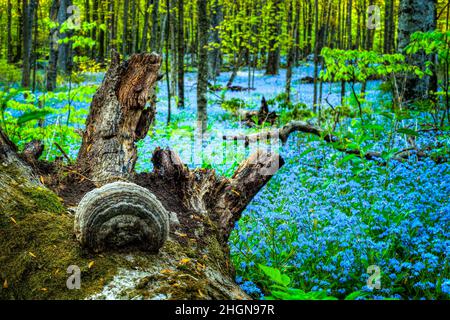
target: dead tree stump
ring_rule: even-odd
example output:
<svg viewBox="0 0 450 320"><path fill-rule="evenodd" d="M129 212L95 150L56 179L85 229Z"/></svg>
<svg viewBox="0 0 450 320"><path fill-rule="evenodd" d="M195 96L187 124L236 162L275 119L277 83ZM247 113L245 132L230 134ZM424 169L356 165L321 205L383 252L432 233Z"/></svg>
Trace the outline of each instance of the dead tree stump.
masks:
<svg viewBox="0 0 450 320"><path fill-rule="evenodd" d="M153 121L155 113L154 89L159 76L159 70L161 63L161 57L153 53L136 54L121 63L118 52L113 52L111 64L100 87L94 95L90 108L90 112L86 122L86 128L83 134L82 146L79 151L77 162L80 172L98 183L102 184L124 178L128 179L133 172L137 157L136 142L146 136L150 125ZM151 104L146 107L148 100Z"/></svg>
<svg viewBox="0 0 450 320"><path fill-rule="evenodd" d="M18 193L8 192L0 194L1 202L9 205L2 209L9 214L0 223L0 244L29 255L33 259L47 259L33 272L12 273L13 268L4 269L0 265L0 280L15 279L14 288L25 288L12 297L43 298L92 297L92 289L59 291L54 288L64 287L66 279L63 271L63 282L59 284L55 270L65 270L69 264L88 263L88 274L94 260L97 272L83 280L84 287L101 289L100 285L115 267L117 272L139 267L145 274L135 290L142 298L193 299L244 299L249 298L234 281L235 275L229 253L228 238L245 207L284 163L279 155L260 150L241 164L231 178L220 177L211 169L189 169L172 150L157 148L152 154L153 172L136 174L134 168L137 157L136 141L145 137L155 114L153 91L162 59L156 54L137 54L120 64L118 55L114 52L110 68L93 99L76 165L67 167L67 172L78 170L78 176L92 180L103 187L90 191L79 204L75 219L69 215L61 215L61 207L56 196L42 185L42 181L29 165L18 156L15 147L0 130L0 166L0 185L10 189L19 182L39 191L36 200L51 199L54 206L30 204L26 212L18 213L21 205L12 203ZM15 244L13 234L17 234L13 221L7 218L16 216L28 220L30 228L36 225L42 232L30 243L26 241L27 232ZM17 255L11 254L0 258L3 266L15 266ZM27 189L20 193L20 202L31 192ZM58 232L53 232L49 241L45 235L56 228ZM70 189L76 182L71 181L65 187ZM75 230L66 227L69 222L75 226ZM40 290L42 286L46 288L47 296ZM0 291L0 297L11 296ZM79 250L80 244L89 250ZM51 254L48 248L56 248ZM105 250L100 254L95 252Z"/></svg>

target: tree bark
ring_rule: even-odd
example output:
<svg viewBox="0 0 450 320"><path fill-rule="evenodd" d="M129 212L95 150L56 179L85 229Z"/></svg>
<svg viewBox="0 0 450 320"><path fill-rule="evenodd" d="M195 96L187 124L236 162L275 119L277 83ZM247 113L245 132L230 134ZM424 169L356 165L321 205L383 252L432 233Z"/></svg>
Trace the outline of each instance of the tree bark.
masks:
<svg viewBox="0 0 450 320"><path fill-rule="evenodd" d="M207 97L208 71L208 55L207 48L209 25L207 14L207 0L198 0L198 6L197 10L198 12L198 70L197 93L197 120L199 129L203 134L206 130L207 126Z"/></svg>
<svg viewBox="0 0 450 320"><path fill-rule="evenodd" d="M58 52L59 27L55 26L54 28L51 28L50 33L49 60L47 69L46 82L46 89L49 91L53 91L56 87L57 72ZM56 0L53 0L50 9L50 19L54 22L58 22L58 13L60 10L60 1Z"/></svg>
<svg viewBox="0 0 450 320"><path fill-rule="evenodd" d="M153 0L152 17L152 25L150 43L150 48L152 51L159 52L160 47L158 45L159 41L158 40L158 33L159 35L158 29L159 31L158 25L159 21L158 16L159 18L158 12L159 4L159 0Z"/></svg>
<svg viewBox="0 0 450 320"><path fill-rule="evenodd" d="M8 63L12 63L13 59L13 52L12 33L12 7L11 0L8 0L7 5L7 61Z"/></svg>
<svg viewBox="0 0 450 320"><path fill-rule="evenodd" d="M147 0L145 7L144 19L144 23L142 37L141 48L141 52L146 52L147 48L148 40L147 40L149 25L149 18L150 14L149 10L151 5L152 5L152 0Z"/></svg>
<svg viewBox="0 0 450 320"><path fill-rule="evenodd" d="M436 27L436 0L401 0L399 10L398 43L399 51L402 52L409 42L412 34L417 31L421 31L424 32L434 30ZM425 76L421 79L414 75L407 78L405 86L405 99L408 100L422 99L427 97L430 86L430 76ZM423 68L427 60L432 60L424 52L420 52L408 58L408 61Z"/></svg>
<svg viewBox="0 0 450 320"><path fill-rule="evenodd" d="M118 53L113 51L111 65L101 86L94 96L91 104L90 111L86 124L86 129L83 135L83 140L77 160L77 165L82 173L101 184L123 177L127 177L133 172L137 154L135 142L145 137L153 120L155 112L154 100L152 100L154 87L158 78L158 73L161 63L161 58L155 54L135 54L127 61L121 63ZM146 108L146 103L150 99L150 106Z"/></svg>
<svg viewBox="0 0 450 320"><path fill-rule="evenodd" d="M178 33L177 38L177 70L178 92L178 107L184 107L185 102L184 91L184 64L185 46L184 41L185 43L184 30L184 5L182 0L178 0L178 22L177 20L178 25L177 29Z"/></svg>
<svg viewBox="0 0 450 320"><path fill-rule="evenodd" d="M122 39L122 55L125 56L128 54L127 46L128 34L128 16L129 0L124 0L123 22Z"/></svg>
<svg viewBox="0 0 450 320"><path fill-rule="evenodd" d="M280 32L280 23L275 19L271 19L269 25L269 37L270 37L268 49L268 56L266 68L266 75L277 75L279 70L280 49L278 45L277 46L278 42L276 38ZM280 8L280 0L274 0L274 14L277 18Z"/></svg>
<svg viewBox="0 0 450 320"><path fill-rule="evenodd" d="M211 28L212 28L210 36L210 42L219 44L220 42L219 30L217 28L223 20L223 13L222 6L219 2L219 0L215 0L214 5L211 6ZM220 74L221 62L220 49L214 46L209 52L208 58L209 62L209 78L215 82L216 77Z"/></svg>
<svg viewBox="0 0 450 320"><path fill-rule="evenodd" d="M70 42L66 43L60 43L58 46L58 57L57 61L58 69L62 72L68 74L71 70L72 65L71 56L71 43ZM59 9L58 14L58 21L59 27L69 18L69 14L67 11L68 7L72 4L71 0L61 0ZM61 40L65 38L70 36L71 32L69 31L64 33L58 34Z"/></svg>
<svg viewBox="0 0 450 320"><path fill-rule="evenodd" d="M22 74L22 78L21 85L26 88L30 86L31 82L31 73L32 51L32 31L36 8L37 4L35 0L23 0L23 9L25 14L23 19L24 23L23 30L23 57Z"/></svg>

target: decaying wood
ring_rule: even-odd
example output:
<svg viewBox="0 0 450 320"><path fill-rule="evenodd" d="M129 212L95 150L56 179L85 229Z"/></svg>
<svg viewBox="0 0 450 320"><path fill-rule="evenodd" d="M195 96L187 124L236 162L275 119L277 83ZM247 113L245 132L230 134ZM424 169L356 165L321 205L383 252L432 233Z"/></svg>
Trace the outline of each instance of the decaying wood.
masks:
<svg viewBox="0 0 450 320"><path fill-rule="evenodd" d="M152 161L154 165L154 172L163 179L179 185L182 201L185 207L204 216L209 216L216 223L225 246L236 221L240 218L242 212L257 193L279 169L284 163L283 159L277 154L259 150L253 154L241 164L230 179L217 176L213 170L198 169L190 170L184 165L178 155L170 149L163 149L157 148L153 154Z"/></svg>
<svg viewBox="0 0 450 320"><path fill-rule="evenodd" d="M33 140L25 145L24 149L22 153L23 157L25 158L27 162L31 163L36 161L42 154L44 150L44 145L42 141L37 140Z"/></svg>
<svg viewBox="0 0 450 320"><path fill-rule="evenodd" d="M274 112L270 112L265 97L262 97L260 109L256 111L257 110L249 110L239 109L237 112L237 116L245 122L250 126L256 125L261 125L264 123L268 123L271 125L273 125L279 116Z"/></svg>
<svg viewBox="0 0 450 320"><path fill-rule="evenodd" d="M23 176L27 178L25 183L39 184L39 180L31 168L24 159L19 156L17 152L17 148L14 144L6 135L0 127L0 166L2 166L2 171L3 173L1 177L9 180L15 178L14 175ZM5 188L0 188L2 190L6 190L6 186Z"/></svg>
<svg viewBox="0 0 450 320"><path fill-rule="evenodd" d="M251 143L275 139L279 139L284 144L286 143L290 135L295 132L301 132L315 135L321 138L325 141L334 145L337 150L349 154L353 154L359 157L363 157L367 160L379 160L383 158L381 152L370 151L364 152L358 149L353 149L347 148L339 143L340 139L336 136L318 127L303 121L293 120L284 125L283 127L272 130L264 131L256 134L248 135L223 136L224 140L244 140L247 147ZM408 148L400 151L391 159L402 162L411 157L414 150L419 158L423 158L428 156L423 151L412 148Z"/></svg>
<svg viewBox="0 0 450 320"><path fill-rule="evenodd" d="M143 53L132 55L129 60L120 63L119 53L113 52L111 64L100 87L94 96L90 108L90 112L86 122L86 129L83 135L82 145L77 158L77 164L81 173L101 184L123 178L127 178L132 174L137 157L136 142L145 137L154 118L155 111L154 88L159 77L159 70L161 63L161 57L156 54ZM146 102L150 100L150 106L146 107Z"/></svg>
<svg viewBox="0 0 450 320"><path fill-rule="evenodd" d="M174 151L157 148L152 156L153 172L134 174L134 166L137 156L135 142L145 136L154 115L154 105L145 107L158 76L161 58L154 54L138 54L119 64L119 56L114 53L110 69L93 99L76 166L58 164L60 170L50 170L44 178L34 172L44 164L37 159L39 148L29 148L27 154L37 163L31 167L0 129L0 189L9 191L0 193L0 246L8 247L8 253L0 256L0 281L10 281L14 290L6 291L0 287L0 298L105 298L101 289L115 287L113 275L135 282L133 290L125 288L120 297L155 299L246 299L250 298L236 283L227 240L242 212L255 195L284 163L279 155L261 150L242 163L231 178L220 177L211 169L189 169ZM56 290L64 287L67 277L64 271L71 264L84 266L82 290ZM24 255L41 264L30 272L25 268L18 271L11 267L22 263ZM77 172L74 176L68 176L62 186L49 185L56 195L42 185L48 181L62 181L59 172ZM73 206L75 198L78 205L75 219L60 203L60 198ZM77 242L69 225L74 225ZM15 243L18 230L23 230ZM120 280L116 286L123 286Z"/></svg>

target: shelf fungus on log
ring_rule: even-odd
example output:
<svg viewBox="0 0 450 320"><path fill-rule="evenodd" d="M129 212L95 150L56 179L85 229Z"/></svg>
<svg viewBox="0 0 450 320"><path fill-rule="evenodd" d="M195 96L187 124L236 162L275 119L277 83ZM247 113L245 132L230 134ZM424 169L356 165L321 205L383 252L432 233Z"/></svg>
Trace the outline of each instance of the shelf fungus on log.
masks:
<svg viewBox="0 0 450 320"><path fill-rule="evenodd" d="M162 247L168 236L169 230L169 214L156 197L148 190L135 184L126 182L114 182L93 190L85 195L78 206L75 217L75 232L77 239L83 247L96 252L111 249L127 249L132 248L156 253Z"/></svg>

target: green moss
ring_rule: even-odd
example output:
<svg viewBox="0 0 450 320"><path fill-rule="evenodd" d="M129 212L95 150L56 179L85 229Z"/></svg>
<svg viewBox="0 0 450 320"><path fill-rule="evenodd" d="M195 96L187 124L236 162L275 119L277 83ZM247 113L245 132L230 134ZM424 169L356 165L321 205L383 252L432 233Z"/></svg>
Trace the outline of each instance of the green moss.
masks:
<svg viewBox="0 0 450 320"><path fill-rule="evenodd" d="M34 188L23 188L23 193L29 200L33 202L35 210L40 211L45 210L50 212L59 213L63 213L65 210L59 199L57 195L47 189L40 187Z"/></svg>
<svg viewBox="0 0 450 320"><path fill-rule="evenodd" d="M104 255L83 253L73 234L73 217L64 213L65 209L55 194L43 187L19 184L11 180L6 191L9 198L15 200L1 205L0 216L0 299L78 299L86 297L102 289L103 285L112 278L118 266L126 264L125 260L118 255L112 254ZM66 283L69 276L66 269L71 265L77 265L81 270L81 289L68 290Z"/></svg>

